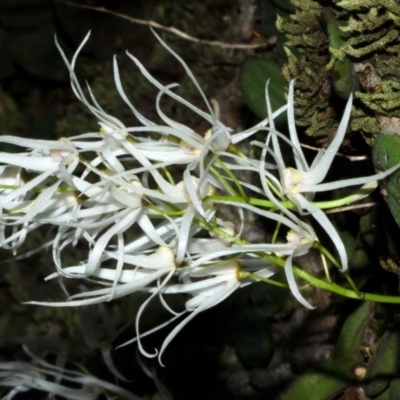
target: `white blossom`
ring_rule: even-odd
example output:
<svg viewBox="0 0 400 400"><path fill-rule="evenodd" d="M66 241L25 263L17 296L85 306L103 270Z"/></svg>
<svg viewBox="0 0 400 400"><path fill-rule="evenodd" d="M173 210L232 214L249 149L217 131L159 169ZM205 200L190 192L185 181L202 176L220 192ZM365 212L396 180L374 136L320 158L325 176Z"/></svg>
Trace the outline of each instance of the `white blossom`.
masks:
<svg viewBox="0 0 400 400"><path fill-rule="evenodd" d="M80 372L68 370L51 364L41 359L24 346L25 353L31 358L31 362L15 361L6 361L0 362L0 387L9 388L8 393L1 398L5 400L10 400L19 394L34 390L45 392L50 396L58 396L70 400L95 400L104 394L109 398L108 395L117 395L124 399L133 400L141 400L141 398L114 384L105 381L96 377Z"/></svg>
<svg viewBox="0 0 400 400"><path fill-rule="evenodd" d="M325 178L332 165L333 160L344 138L350 118L352 106L352 98L351 94L344 111L343 116L335 136L328 148L320 150L310 166L303 153L297 133L295 121L294 102L294 81L291 81L289 86L288 103L288 122L290 137L289 143L292 147L296 168L285 165L281 150L279 140L283 138L275 129L271 129L272 152L277 163L281 182L274 181L275 186L280 190L281 194L291 200L297 207L300 214L310 213L327 233L335 245L339 255L343 272L348 269L348 259L344 245L336 229L324 212L312 203L316 192L327 191L350 186L372 183L387 176L399 167L397 165L385 172L365 177L346 179L333 182L324 183ZM270 195L269 189L266 194Z"/></svg>

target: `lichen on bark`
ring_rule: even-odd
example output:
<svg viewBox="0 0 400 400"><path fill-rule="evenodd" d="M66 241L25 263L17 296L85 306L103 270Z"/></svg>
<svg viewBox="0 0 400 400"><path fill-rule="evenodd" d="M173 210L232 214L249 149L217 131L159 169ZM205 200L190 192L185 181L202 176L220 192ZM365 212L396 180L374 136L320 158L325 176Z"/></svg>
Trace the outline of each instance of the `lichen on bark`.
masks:
<svg viewBox="0 0 400 400"><path fill-rule="evenodd" d="M396 121L400 114L400 60L398 56L400 49L400 6L395 0L345 0L337 2L329 2L318 0L291 0L296 9L294 13L278 18L277 27L286 37L285 49L288 59L282 70L285 80L296 79L296 101L298 125L304 127L307 134L316 137L320 142L329 141L336 130L341 113L343 100L353 90L356 98L350 132L360 132L369 143L373 143L373 137L383 129L397 129L398 124L388 125L388 121ZM378 82L370 77L378 77Z"/></svg>

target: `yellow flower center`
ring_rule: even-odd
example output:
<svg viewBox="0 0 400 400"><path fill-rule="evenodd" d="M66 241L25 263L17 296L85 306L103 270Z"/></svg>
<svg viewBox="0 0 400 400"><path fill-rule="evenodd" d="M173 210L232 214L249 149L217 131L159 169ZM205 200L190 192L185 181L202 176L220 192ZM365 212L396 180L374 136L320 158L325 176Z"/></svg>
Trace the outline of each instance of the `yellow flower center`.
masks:
<svg viewBox="0 0 400 400"><path fill-rule="evenodd" d="M304 186L304 180L303 173L295 169L291 168L285 168L283 172L284 184L285 189L285 193L290 194L296 194L301 192Z"/></svg>
<svg viewBox="0 0 400 400"><path fill-rule="evenodd" d="M301 235L293 230L289 230L286 236L287 241L292 244L297 245L309 243L311 241L306 237Z"/></svg>

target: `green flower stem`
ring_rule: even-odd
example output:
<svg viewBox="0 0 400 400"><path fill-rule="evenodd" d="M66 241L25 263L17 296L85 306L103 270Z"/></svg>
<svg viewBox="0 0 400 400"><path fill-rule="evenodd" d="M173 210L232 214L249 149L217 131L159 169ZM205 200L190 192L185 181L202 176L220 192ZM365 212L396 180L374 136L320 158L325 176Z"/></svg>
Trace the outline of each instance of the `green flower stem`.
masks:
<svg viewBox="0 0 400 400"><path fill-rule="evenodd" d="M0 189L5 190L15 190L19 188L19 186L13 185L7 185L1 184L0 187Z"/></svg>
<svg viewBox="0 0 400 400"><path fill-rule="evenodd" d="M239 277L238 275L239 280L250 278L270 284L274 285L286 289L290 287L286 284L267 278L261 276L257 274L245 271L239 271Z"/></svg>
<svg viewBox="0 0 400 400"><path fill-rule="evenodd" d="M274 203L268 200L256 198L251 197L246 200L244 197L238 196L230 196L216 195L214 196L209 196L205 198L205 201L213 201L245 203L252 205L257 206L263 207L269 209L277 209ZM355 195L351 195L340 199L328 201L320 202L312 202L313 205L322 210L336 208L346 206L350 204L355 201ZM289 210L297 210L297 206L288 200L280 202L282 206Z"/></svg>
<svg viewBox="0 0 400 400"><path fill-rule="evenodd" d="M161 216L178 217L182 217L186 210L185 209L173 211L173 210L168 211L170 210L163 209L159 207L152 204L148 204L147 207L152 210L156 212Z"/></svg>
<svg viewBox="0 0 400 400"><path fill-rule="evenodd" d="M69 192L74 191L76 190L72 187L67 185L61 185L57 188L56 192L58 193L65 192ZM20 188L22 186L10 185L4 185L0 184L0 190L16 190ZM33 188L29 190L29 192L36 193L41 193L46 187L42 187L44 188Z"/></svg>
<svg viewBox="0 0 400 400"><path fill-rule="evenodd" d="M320 254L322 263L323 264L323 268L325 272L325 276L328 282L332 282L330 274L330 271L327 264L326 257L324 254Z"/></svg>
<svg viewBox="0 0 400 400"><path fill-rule="evenodd" d="M203 201L224 202L232 202L239 203L248 204L256 206L260 206L269 209L277 209L274 203L270 201L256 198L251 198L251 197L246 200L244 197L236 196L212 195L214 196L207 196ZM294 210L298 208L290 201L282 201L281 203L285 208Z"/></svg>
<svg viewBox="0 0 400 400"><path fill-rule="evenodd" d="M17 215L24 212L28 211L33 205L35 202L35 200L32 200L30 203L23 207L13 210L7 210L6 214L9 215Z"/></svg>
<svg viewBox="0 0 400 400"><path fill-rule="evenodd" d="M348 289L331 282L327 282L321 279L315 277L306 271L296 266L293 266L293 270L296 275L300 278L308 282L312 286L316 288L322 289L345 297L360 300L364 300L382 303L400 304L400 296L391 296L376 294L361 292L358 290L354 290ZM284 260L282 260L276 265L284 266Z"/></svg>
<svg viewBox="0 0 400 400"><path fill-rule="evenodd" d="M312 246L315 249L326 257L334 265L339 269L341 269L341 265L338 262L331 254L320 242L316 241L315 241Z"/></svg>
<svg viewBox="0 0 400 400"><path fill-rule="evenodd" d="M215 168L211 167L210 170L217 178L221 184L225 187L227 191L234 195L235 195L234 198L239 198L243 199L243 197L237 196L236 196L236 192L233 188L227 181ZM208 199L206 196L206 201L208 201ZM215 196L211 196L209 197L213 197ZM228 198L231 196L227 196ZM209 200L212 201L214 200Z"/></svg>
<svg viewBox="0 0 400 400"><path fill-rule="evenodd" d="M348 272L344 272L343 274L345 278L348 282L355 293L357 293L360 297L361 295L361 293L354 282L351 278Z"/></svg>
<svg viewBox="0 0 400 400"><path fill-rule="evenodd" d="M355 286L353 281L350 282L352 289L345 288L335 283L329 282L313 276L311 274L299 267L294 265L293 268L295 275L307 282L313 287L325 290L339 295L343 297L360 300L364 300L382 303L400 304L400 296L390 296L370 293L360 292ZM285 259L271 254L255 252L257 255L273 264L283 268L285 264ZM220 236L228 239L232 239L232 236L220 228L210 226L208 223L197 220L196 223L208 230L212 231ZM239 273L239 279L243 279L249 277L268 283L276 285L276 281L270 280L261 276L242 271ZM249 242L240 238L235 240L235 244L242 245L250 244Z"/></svg>
<svg viewBox="0 0 400 400"><path fill-rule="evenodd" d="M333 265L335 265L338 269L342 269L340 265L337 261L325 247L319 242L314 242L312 247L316 249L323 255L331 261ZM354 282L346 271L343 274L345 278L348 282L352 288L354 292L360 294L360 293ZM331 282L329 278L328 280L330 282Z"/></svg>
<svg viewBox="0 0 400 400"><path fill-rule="evenodd" d="M400 296L389 296L385 295L375 294L360 292L357 293L353 290L342 287L334 283L329 283L322 280L314 277L307 272L303 270L298 267L294 266L294 273L300 278L307 281L314 287L329 291L330 292L338 294L344 297L360 300L364 300L376 302L385 303L400 304Z"/></svg>
<svg viewBox="0 0 400 400"><path fill-rule="evenodd" d="M234 154L242 158L247 159L249 158L235 145L231 143L230 142L229 146L226 151L230 153Z"/></svg>
<svg viewBox="0 0 400 400"><path fill-rule="evenodd" d="M281 202L283 201L282 195L277 187L269 180L267 180L267 184L272 191L273 192L274 192L276 197L279 198L280 198Z"/></svg>
<svg viewBox="0 0 400 400"><path fill-rule="evenodd" d="M311 286L331 292L342 296L348 298L359 300L371 301L379 303L383 303L400 304L400 296L390 296L363 292L347 289L334 283L330 283L314 277L309 274L305 271L297 267L293 267L294 269L294 273L299 277L309 282Z"/></svg>
<svg viewBox="0 0 400 400"><path fill-rule="evenodd" d="M282 225L281 222L278 222L273 234L271 241L272 244L276 243L277 238L281 225ZM282 211L280 214L282 215Z"/></svg>
<svg viewBox="0 0 400 400"><path fill-rule="evenodd" d="M162 166L162 171L163 171L168 181L171 185L175 185L175 182L169 170L169 169L164 166L163 168Z"/></svg>
<svg viewBox="0 0 400 400"><path fill-rule="evenodd" d="M219 167L222 168L224 172L228 175L235 184L240 194L243 198L247 200L247 197L243 188L243 187L238 180L234 174L230 169L226 167L225 163L224 163L218 158L216 158L216 162Z"/></svg>

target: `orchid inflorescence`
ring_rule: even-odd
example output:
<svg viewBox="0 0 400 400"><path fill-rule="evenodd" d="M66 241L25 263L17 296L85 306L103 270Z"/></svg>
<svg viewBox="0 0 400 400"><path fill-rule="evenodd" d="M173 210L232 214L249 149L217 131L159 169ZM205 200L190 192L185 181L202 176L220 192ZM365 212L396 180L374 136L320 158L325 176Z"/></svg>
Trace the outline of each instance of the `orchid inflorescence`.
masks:
<svg viewBox="0 0 400 400"><path fill-rule="evenodd" d="M186 63L154 33L159 42L178 60L203 98L207 111L197 108L174 91L176 84L164 85L157 81L133 55L126 53L148 81L158 89L156 108L162 124L156 123L143 116L131 103L122 86L117 61L113 63L115 84L120 95L140 123L138 127L128 127L102 109L89 86L82 88L74 71L79 53L89 37L88 33L70 62L56 42L70 73L71 85L76 96L99 120L100 130L54 141L1 136L0 142L29 148L18 154L0 153L0 244L16 253L30 232L44 225L53 227L55 235L40 248L51 248L55 271L46 280L63 278L87 280L97 285L97 289L69 294L62 279L58 279L67 295L66 302L29 302L53 307L82 306L106 302L140 291L149 295L139 309L136 319L136 339L140 350L147 357L161 356L169 343L186 324L199 313L218 304L239 288L257 281L274 282L270 277L283 268L291 291L299 302L309 308L313 307L304 297L295 279L296 275L316 287L322 282L328 290L338 291L338 285L329 288L329 278L322 280L295 263L295 258L307 254L313 246L326 255L346 274L348 263L345 247L337 231L318 203L312 203L316 193L349 186L364 185L362 189L336 203L346 205L365 197L377 186L377 181L391 173L393 169L380 174L328 183L324 181L345 134L352 108L352 95L348 101L335 137L328 148L320 151L310 166L303 153L296 130L294 112L294 81L290 82L287 105L273 112L266 89L268 117L256 125L242 132L234 133L220 121ZM144 349L140 340L146 333L140 332L140 318L149 302L157 296L162 304L171 314L170 323L187 314L168 335L159 351L150 353ZM165 115L159 103L164 96L170 97L204 119L210 127L203 135ZM269 243L250 243L242 238L246 209L270 221L274 235ZM78 243L87 245L88 253L75 265L65 265L62 252ZM325 230L337 250L338 262L319 242L312 225L313 219ZM252 145L261 148L261 156L258 160L244 154L237 144L261 132L265 141L253 140ZM187 295L185 312L175 312L162 295L183 293ZM274 118L287 111L290 139L275 130ZM295 167L287 166L281 145L291 146ZM233 220L221 220L219 211L221 207L229 207ZM255 181L249 182L239 176L241 171L254 174ZM353 297L360 295L354 287Z"/></svg>

